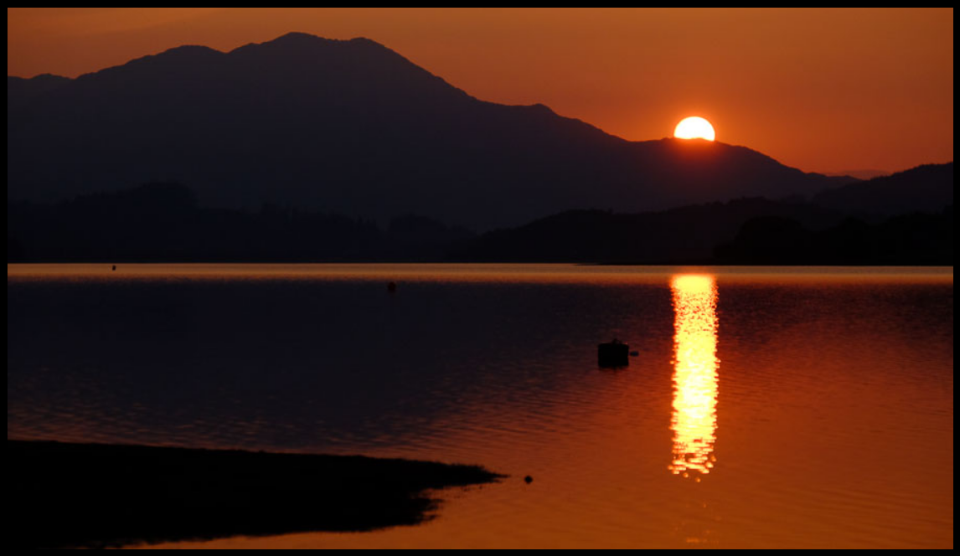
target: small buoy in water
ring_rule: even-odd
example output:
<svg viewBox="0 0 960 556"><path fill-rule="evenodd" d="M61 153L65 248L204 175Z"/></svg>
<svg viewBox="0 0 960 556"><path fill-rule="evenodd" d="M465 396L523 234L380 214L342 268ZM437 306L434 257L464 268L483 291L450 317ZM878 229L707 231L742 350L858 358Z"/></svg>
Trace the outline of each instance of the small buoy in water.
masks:
<svg viewBox="0 0 960 556"><path fill-rule="evenodd" d="M392 281L388 283L387 287L388 291L392 293L396 291L397 286L395 282Z"/></svg>
<svg viewBox="0 0 960 556"><path fill-rule="evenodd" d="M112 265L112 271L115 271L116 269L116 265Z"/></svg>
<svg viewBox="0 0 960 556"><path fill-rule="evenodd" d="M529 484L532 483L533 480L531 476L527 475L524 479L525 483Z"/></svg>
<svg viewBox="0 0 960 556"><path fill-rule="evenodd" d="M635 357L639 355L639 352L635 350L636 351L632 351L628 354L631 356L633 356Z"/></svg>
<svg viewBox="0 0 960 556"><path fill-rule="evenodd" d="M608 343L598 344L598 359L599 367L604 368L608 368L625 367L629 365L628 357L629 349L628 345L616 339Z"/></svg>

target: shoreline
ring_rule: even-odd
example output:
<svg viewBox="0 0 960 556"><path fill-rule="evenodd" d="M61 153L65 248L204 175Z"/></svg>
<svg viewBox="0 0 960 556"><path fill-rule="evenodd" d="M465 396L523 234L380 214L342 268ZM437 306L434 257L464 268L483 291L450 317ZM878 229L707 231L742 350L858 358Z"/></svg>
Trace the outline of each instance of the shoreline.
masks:
<svg viewBox="0 0 960 556"><path fill-rule="evenodd" d="M505 477L476 466L400 459L159 447L7 440L12 465L12 545L18 548L111 547L185 540L204 540L241 535L258 536L314 531L365 531L401 525L416 525L431 519L440 502L423 491L493 483Z"/></svg>

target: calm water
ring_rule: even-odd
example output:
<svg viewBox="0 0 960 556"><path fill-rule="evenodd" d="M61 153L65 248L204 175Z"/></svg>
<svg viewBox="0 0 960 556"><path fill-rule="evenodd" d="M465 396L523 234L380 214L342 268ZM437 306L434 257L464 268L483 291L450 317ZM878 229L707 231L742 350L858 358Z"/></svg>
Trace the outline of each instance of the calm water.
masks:
<svg viewBox="0 0 960 556"><path fill-rule="evenodd" d="M438 517L425 525L358 534L313 533L263 538L237 538L179 546L264 547L953 547L953 269L579 267L562 265L121 265L115 273L106 265L8 265L8 438L109 442L394 456L479 464L512 476L504 482L468 490L446 490ZM626 370L598 370L595 344L617 337L639 352ZM399 284L393 295L385 287L391 279Z"/></svg>

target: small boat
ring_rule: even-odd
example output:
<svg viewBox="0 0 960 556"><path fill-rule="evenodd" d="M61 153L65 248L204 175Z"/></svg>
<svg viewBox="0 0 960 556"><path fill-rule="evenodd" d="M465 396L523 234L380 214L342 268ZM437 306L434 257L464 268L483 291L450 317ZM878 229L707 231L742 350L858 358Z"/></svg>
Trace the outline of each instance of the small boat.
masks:
<svg viewBox="0 0 960 556"><path fill-rule="evenodd" d="M629 365L629 348L628 344L622 343L618 339L614 339L608 343L602 343L598 345L598 360L599 366L603 368L618 367L624 367Z"/></svg>

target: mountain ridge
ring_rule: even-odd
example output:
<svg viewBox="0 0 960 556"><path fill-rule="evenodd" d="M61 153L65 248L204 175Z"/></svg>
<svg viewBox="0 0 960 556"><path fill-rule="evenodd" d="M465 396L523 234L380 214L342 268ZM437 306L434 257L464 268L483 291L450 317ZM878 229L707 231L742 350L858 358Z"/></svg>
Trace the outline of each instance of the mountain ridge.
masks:
<svg viewBox="0 0 960 556"><path fill-rule="evenodd" d="M944 205L953 205L953 161L942 164L924 164L913 168L863 181L825 190L813 196L811 201L827 208L863 215L890 215L914 211L925 212L940 210Z"/></svg>
<svg viewBox="0 0 960 556"><path fill-rule="evenodd" d="M152 183L114 192L79 196L71 201L55 204L9 203L7 212L8 262L387 262L459 261L464 262L557 262L655 264L952 264L952 194L943 208L919 211L904 202L896 215L853 213L809 202L747 198L635 214L598 210L571 210L538 219L518 227L493 230L479 236L436 220L412 214L394 218L387 227L337 214L265 204L258 212L224 210L200 206L192 189L178 183ZM940 168L917 168L911 179L899 182L906 194L913 188L952 190L953 178L948 164Z"/></svg>
<svg viewBox="0 0 960 556"><path fill-rule="evenodd" d="M546 105L510 106L479 100L371 39L332 40L293 32L268 42L245 45L226 53L200 46L179 47L79 77L35 97L8 106L8 200L54 201L156 180L176 181L193 186L204 205L251 209L268 202L385 220L400 214L417 213L479 230L518 224L564 210L598 208L625 211L653 210L752 195L780 197L811 194L852 180L801 172L747 147L673 139L626 141L583 121L558 115Z"/></svg>

